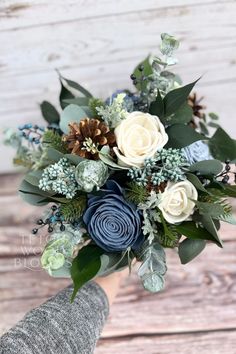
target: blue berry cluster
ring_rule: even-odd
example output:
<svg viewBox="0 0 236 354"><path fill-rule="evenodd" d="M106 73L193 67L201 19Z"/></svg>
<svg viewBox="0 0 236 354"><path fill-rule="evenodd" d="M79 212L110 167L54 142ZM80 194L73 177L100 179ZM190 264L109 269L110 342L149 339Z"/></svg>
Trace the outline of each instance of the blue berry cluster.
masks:
<svg viewBox="0 0 236 354"><path fill-rule="evenodd" d="M42 136L42 135L45 130L45 128L37 125L36 124L34 125L30 123L26 124L25 124L18 127L18 129L20 132L20 134L19 135L30 143L38 145L40 143Z"/></svg>
<svg viewBox="0 0 236 354"><path fill-rule="evenodd" d="M151 158L146 159L143 168L131 168L128 172L128 176L133 180L139 185L145 187L150 183L155 186L157 186L164 182L168 181L172 181L176 182L180 180L185 180L184 169L188 167L188 164L182 152L178 149L171 149L163 149L159 152L157 152L155 156Z"/></svg>
<svg viewBox="0 0 236 354"><path fill-rule="evenodd" d="M65 196L66 198L71 199L75 196L78 189L78 185L75 178L75 166L71 165L66 158L62 158L56 163L47 167L43 172L42 176L39 182L39 188L45 191L53 191L60 194Z"/></svg>
<svg viewBox="0 0 236 354"><path fill-rule="evenodd" d="M63 223L64 219L62 213L60 212L60 208L56 205L52 205L51 209L45 220L41 219L38 219L37 222L38 227L33 229L31 233L35 235L39 232L37 231L43 227L47 226L47 230L50 234L51 233L54 231L54 226L58 224L60 225L60 231L64 231L65 229L65 227Z"/></svg>

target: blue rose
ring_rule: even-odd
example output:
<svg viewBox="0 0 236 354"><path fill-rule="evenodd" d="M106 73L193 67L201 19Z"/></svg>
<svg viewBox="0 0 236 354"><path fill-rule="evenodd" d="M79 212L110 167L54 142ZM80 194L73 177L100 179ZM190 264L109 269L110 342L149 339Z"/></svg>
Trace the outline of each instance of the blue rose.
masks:
<svg viewBox="0 0 236 354"><path fill-rule="evenodd" d="M125 250L129 247L136 249L140 246L144 239L142 231L142 217L136 207L125 200L123 196L122 190L118 184L114 181L110 180L106 184L103 190L103 195L99 196L90 196L87 209L83 216L84 223L86 224L89 235L97 245L106 251L111 252L121 251Z"/></svg>

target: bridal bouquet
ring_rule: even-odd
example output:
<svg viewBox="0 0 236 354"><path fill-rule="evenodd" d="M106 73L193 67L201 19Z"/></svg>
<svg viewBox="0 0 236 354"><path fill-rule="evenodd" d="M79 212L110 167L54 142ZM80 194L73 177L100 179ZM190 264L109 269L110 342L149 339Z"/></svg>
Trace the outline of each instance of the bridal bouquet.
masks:
<svg viewBox="0 0 236 354"><path fill-rule="evenodd" d="M208 241L222 247L218 232L221 222L236 223L227 197L236 197L236 186L231 184L236 175L232 167L236 160L236 143L218 124L218 115L207 112L196 94L190 94L197 81L184 86L179 76L170 71L170 67L178 62L174 55L180 43L172 36L161 34L160 56L149 56L137 66L131 76L135 90L119 90L105 100L95 97L78 83L59 76L61 86L60 97L61 112L45 100L40 106L45 122L44 126L28 123L18 127L18 132L6 130L5 142L16 147L15 164L24 166L27 170L19 189L20 196L29 204L41 206L49 204L32 231L36 236L41 228L47 229L48 238L41 260L42 267L53 277L71 277L74 283L73 299L80 287L92 278L105 275L128 266L131 270L134 263L139 262L138 274L145 288L155 293L164 287L164 277L167 270L165 248L173 248L177 250L181 263L185 264L202 252Z"/></svg>

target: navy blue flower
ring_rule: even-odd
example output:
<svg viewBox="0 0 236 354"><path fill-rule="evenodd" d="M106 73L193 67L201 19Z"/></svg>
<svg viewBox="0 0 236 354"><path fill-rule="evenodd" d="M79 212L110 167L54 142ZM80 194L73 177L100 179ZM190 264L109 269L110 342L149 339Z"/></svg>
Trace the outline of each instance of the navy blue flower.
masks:
<svg viewBox="0 0 236 354"><path fill-rule="evenodd" d="M140 246L144 239L142 232L142 217L136 207L125 200L123 196L122 190L118 184L114 181L110 180L106 184L102 195L98 196L90 196L87 209L83 216L84 223L86 224L89 235L97 245L106 251L111 252L121 251L125 250L129 247L136 250Z"/></svg>

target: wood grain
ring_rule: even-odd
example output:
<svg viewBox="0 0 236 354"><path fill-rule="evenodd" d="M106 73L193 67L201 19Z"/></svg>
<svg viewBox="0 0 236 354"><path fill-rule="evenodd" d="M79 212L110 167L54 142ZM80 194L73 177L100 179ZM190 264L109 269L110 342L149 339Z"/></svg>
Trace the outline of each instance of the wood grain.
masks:
<svg viewBox="0 0 236 354"><path fill-rule="evenodd" d="M168 335L141 336L133 337L127 337L114 339L102 340L99 342L94 354L115 354L119 353L132 354L168 354L172 353L179 354L235 354L236 350L236 330L230 331L222 331L203 333L178 334Z"/></svg>

